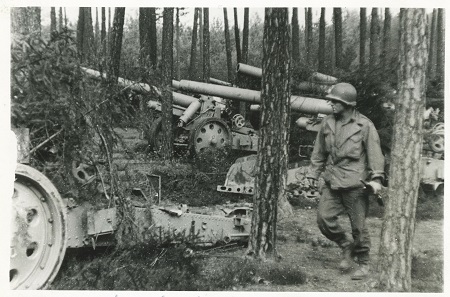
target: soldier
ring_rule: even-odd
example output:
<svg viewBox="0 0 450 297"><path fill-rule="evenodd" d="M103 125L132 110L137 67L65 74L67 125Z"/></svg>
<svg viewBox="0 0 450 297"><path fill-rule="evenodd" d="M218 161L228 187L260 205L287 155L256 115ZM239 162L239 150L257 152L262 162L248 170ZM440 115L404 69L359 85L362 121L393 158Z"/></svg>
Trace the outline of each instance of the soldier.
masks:
<svg viewBox="0 0 450 297"><path fill-rule="evenodd" d="M357 94L356 90L350 83L338 83L332 87L326 96L334 113L324 118L317 136L311 158L311 163L307 177L313 187L317 187L317 180L322 172L325 183L322 187L317 216L317 222L320 230L327 238L337 243L342 250L343 257L339 267L342 271L349 271L352 267L352 256L356 257L359 267L351 277L356 280L365 278L369 272L369 262L370 240L368 231L365 221L368 211L369 204L368 193L361 181L366 181L376 195L381 188L381 184L384 180L384 157L382 153L378 134L373 124L370 120L355 109ZM338 222L338 216L344 213L348 214L351 224L353 241L348 236Z"/></svg>

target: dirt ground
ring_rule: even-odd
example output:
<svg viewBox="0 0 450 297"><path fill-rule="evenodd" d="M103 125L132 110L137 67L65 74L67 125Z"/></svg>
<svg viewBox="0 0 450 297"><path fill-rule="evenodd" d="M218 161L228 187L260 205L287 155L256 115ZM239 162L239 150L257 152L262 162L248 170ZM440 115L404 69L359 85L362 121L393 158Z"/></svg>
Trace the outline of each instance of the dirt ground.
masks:
<svg viewBox="0 0 450 297"><path fill-rule="evenodd" d="M308 275L305 283L301 285L273 285L269 283L255 284L248 286L233 289L239 291L274 291L297 292L365 292L372 291L375 283L376 274L365 280L359 281L351 280L351 274L357 266L347 273L341 273L338 268L340 260L340 249L335 245L322 236L316 225L316 209L296 209L293 217L279 225L278 242L278 248L284 261L288 261L294 265L300 265ZM418 259L424 259L425 267L421 266L418 270L419 279L412 279L413 292L443 292L442 267L437 275L430 275L422 269L428 270L426 265L443 265L443 226L442 221L430 221L421 221L417 223L414 241L414 256ZM372 243L371 258L372 265L376 265L382 224L382 219L374 217L367 218ZM341 220L346 229L351 230L348 221L343 218ZM244 249L233 252L235 256L243 255ZM376 270L372 267L371 271Z"/></svg>

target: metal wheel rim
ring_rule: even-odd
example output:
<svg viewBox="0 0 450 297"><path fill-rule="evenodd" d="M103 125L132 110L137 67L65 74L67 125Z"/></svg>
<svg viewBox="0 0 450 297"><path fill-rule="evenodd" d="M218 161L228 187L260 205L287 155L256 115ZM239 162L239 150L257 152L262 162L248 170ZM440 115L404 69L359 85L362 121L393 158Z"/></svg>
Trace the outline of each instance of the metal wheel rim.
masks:
<svg viewBox="0 0 450 297"><path fill-rule="evenodd" d="M18 164L16 171L16 179L14 185L14 193L12 198L11 221L10 287L14 289L45 289L51 282L57 274L64 258L67 245L66 215L64 204L56 188L42 173L26 165Z"/></svg>
<svg viewBox="0 0 450 297"><path fill-rule="evenodd" d="M200 123L195 129L192 140L191 139L192 143L195 153L200 153L207 148L223 148L229 145L230 139L230 134L229 129L226 124L219 120L213 119L208 119L205 121Z"/></svg>

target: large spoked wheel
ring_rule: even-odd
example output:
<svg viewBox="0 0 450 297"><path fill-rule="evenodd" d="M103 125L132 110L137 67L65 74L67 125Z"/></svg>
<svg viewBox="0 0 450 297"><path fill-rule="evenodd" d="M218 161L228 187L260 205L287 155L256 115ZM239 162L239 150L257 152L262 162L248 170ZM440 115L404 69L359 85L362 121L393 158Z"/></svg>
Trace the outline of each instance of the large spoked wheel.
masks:
<svg viewBox="0 0 450 297"><path fill-rule="evenodd" d="M14 190L12 200L10 274L10 288L15 289L44 289L50 284L57 274L64 257L67 245L67 231L65 205L56 188L47 177L35 169L18 163L15 175Z"/></svg>
<svg viewBox="0 0 450 297"><path fill-rule="evenodd" d="M197 154L202 152L206 149L226 148L231 146L231 132L229 128L226 123L222 120L218 118L206 118L199 121L191 131L189 144L190 144L192 153Z"/></svg>

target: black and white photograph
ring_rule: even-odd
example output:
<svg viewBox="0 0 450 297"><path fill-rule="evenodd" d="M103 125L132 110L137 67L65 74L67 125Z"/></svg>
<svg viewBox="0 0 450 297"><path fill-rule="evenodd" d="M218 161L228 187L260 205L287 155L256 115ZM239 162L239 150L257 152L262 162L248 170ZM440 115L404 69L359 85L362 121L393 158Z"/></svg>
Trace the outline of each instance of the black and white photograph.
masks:
<svg viewBox="0 0 450 297"><path fill-rule="evenodd" d="M445 1L381 2L327 2L169 2L153 1L109 2L22 2L1 8L0 21L3 28L2 63L1 143L2 217L2 296L93 293L102 296L179 295L246 294L375 293L442 293L448 291L444 219L445 128L445 44L447 13Z"/></svg>

